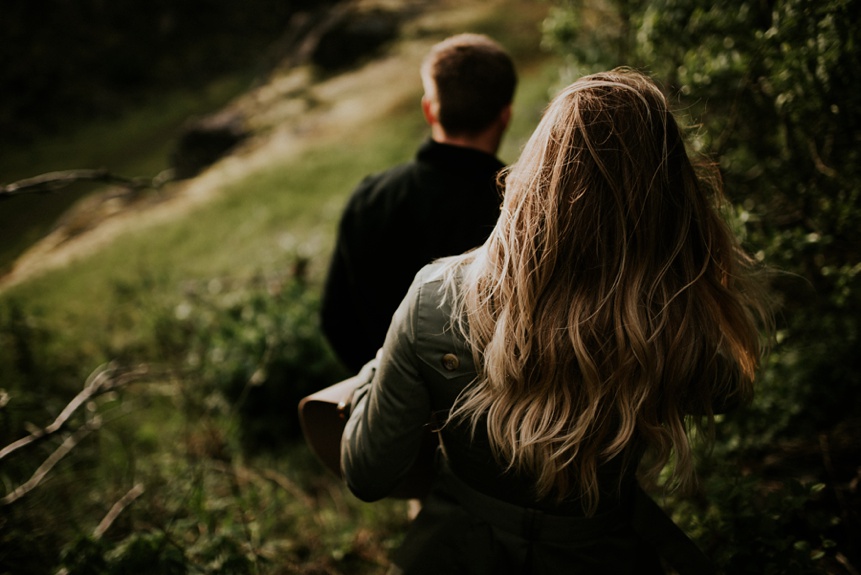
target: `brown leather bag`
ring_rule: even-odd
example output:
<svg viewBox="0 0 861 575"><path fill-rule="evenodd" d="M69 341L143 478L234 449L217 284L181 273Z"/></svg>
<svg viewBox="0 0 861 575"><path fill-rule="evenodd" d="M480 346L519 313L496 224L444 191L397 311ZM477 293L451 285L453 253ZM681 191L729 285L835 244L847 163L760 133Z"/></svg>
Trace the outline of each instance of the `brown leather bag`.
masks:
<svg viewBox="0 0 861 575"><path fill-rule="evenodd" d="M312 451L325 467L340 477L343 476L340 463L340 449L341 439L349 414L350 400L355 390L373 376L374 370L363 369L357 375L314 393L302 399L299 404L299 419L305 439ZM388 497L406 499L423 498L429 490L435 474L435 453L439 442L437 433L433 432L429 423L428 431L423 438L419 454L413 466L401 484Z"/></svg>

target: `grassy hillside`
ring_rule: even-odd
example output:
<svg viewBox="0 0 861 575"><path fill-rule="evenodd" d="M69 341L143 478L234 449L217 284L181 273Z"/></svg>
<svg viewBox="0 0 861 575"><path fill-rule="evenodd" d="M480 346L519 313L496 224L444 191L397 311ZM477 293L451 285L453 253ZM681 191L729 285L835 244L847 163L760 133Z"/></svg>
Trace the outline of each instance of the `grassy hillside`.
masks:
<svg viewBox="0 0 861 575"><path fill-rule="evenodd" d="M85 168L103 168L125 176L153 176L168 167L168 157L180 128L189 117L210 113L222 106L248 86L249 78L238 74L212 83L207 87L195 90L173 90L136 107L131 113L117 117L95 120L75 131L47 136L36 142L5 149L0 157L0 183L5 184L46 172ZM57 194L20 196L0 204L0 276L11 268L13 260L52 228L55 220L77 201L93 191L93 186L81 184L66 189Z"/></svg>
<svg viewBox="0 0 861 575"><path fill-rule="evenodd" d="M405 99L378 117L355 117L330 134L306 138L287 153L268 152L250 168L240 168L241 177L227 175L233 165L247 162L241 154L214 168L205 184L209 199L190 208L175 208L180 214L147 223L148 213L134 213L119 233L89 249L69 249L72 264L38 273L32 280L4 289L3 298L19 301L33 310L45 310L45 328L79 342L109 336L102 326L109 324L115 308L111 303L116 291L134 290L134 284L148 285L155 281L165 293L176 292L183 282L222 277L244 278L291 268L297 255L310 260L309 277L315 283L322 278L340 209L351 189L365 175L410 158L427 132L418 106L421 90L417 81ZM506 161L513 161L545 105L556 78L557 67L539 50L538 9L513 2L518 10L488 11L470 29L485 30L511 45L519 65L521 77L512 125L499 155ZM375 86L369 85L356 101L374 97ZM3 207L14 211L14 200ZM139 173L151 173L143 163ZM92 135L85 131L84 138L90 143ZM407 66L408 80L415 71ZM97 140L96 150L104 149ZM529 18L516 17L524 12ZM197 186L193 181L184 188Z"/></svg>
<svg viewBox="0 0 861 575"><path fill-rule="evenodd" d="M139 206L45 252L30 275L0 291L0 448L51 422L87 382L105 386L73 413L61 431L18 451L2 453L0 573L10 572L125 573L381 573L407 522L405 502L361 505L315 461L296 434L295 398L342 376L315 327L318 294L342 203L361 176L409 158L426 134L420 111L416 62L429 42L453 32L473 29L490 33L514 51L521 74L514 121L501 155L510 162L533 127L555 81L557 65L539 50L542 3L501 0L489 3L441 3L411 26L387 59L305 90L310 107L295 120L265 124L250 144L196 179L165 190L166 198ZM38 466L63 450L64 439L69 452L41 477ZM381 83L379 75L399 69L399 90ZM85 131L75 150L100 139ZM278 118L277 108L257 109L260 114ZM147 172L149 159L127 165ZM399 97L377 107L384 93ZM25 494L14 489L29 483L35 488ZM116 150L129 150L117 134ZM58 253L67 264L51 263ZM93 158L92 152L69 159Z"/></svg>

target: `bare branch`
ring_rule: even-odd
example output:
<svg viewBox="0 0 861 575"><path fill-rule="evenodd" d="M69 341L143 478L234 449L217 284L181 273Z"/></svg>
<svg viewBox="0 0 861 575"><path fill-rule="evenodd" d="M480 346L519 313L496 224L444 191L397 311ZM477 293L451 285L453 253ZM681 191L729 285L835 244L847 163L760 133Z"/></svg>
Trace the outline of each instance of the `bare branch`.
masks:
<svg viewBox="0 0 861 575"><path fill-rule="evenodd" d="M114 174L104 169L78 169L50 172L8 184L0 186L0 200L29 193L51 193L77 182L95 182L117 184L132 190L153 189L159 189L174 178L173 170L165 170L154 178L130 178Z"/></svg>
<svg viewBox="0 0 861 575"><path fill-rule="evenodd" d="M118 369L110 363L99 367L90 375L82 391L77 394L62 411L52 423L44 428L34 430L28 435L0 449L0 461L17 450L56 433L64 428L69 419L80 407L93 397L123 386L145 374L149 371L145 365L134 370L117 374Z"/></svg>
<svg viewBox="0 0 861 575"><path fill-rule="evenodd" d="M100 426L100 422L99 418L95 418L82 426L72 434L66 438L63 442L39 467L30 479L11 492L0 500L0 505L5 506L10 505L37 487L58 462L70 452L85 437L92 431Z"/></svg>
<svg viewBox="0 0 861 575"><path fill-rule="evenodd" d="M110 527L123 510L145 492L144 488L141 483L137 483L119 500L115 503L93 532L93 537L98 540Z"/></svg>

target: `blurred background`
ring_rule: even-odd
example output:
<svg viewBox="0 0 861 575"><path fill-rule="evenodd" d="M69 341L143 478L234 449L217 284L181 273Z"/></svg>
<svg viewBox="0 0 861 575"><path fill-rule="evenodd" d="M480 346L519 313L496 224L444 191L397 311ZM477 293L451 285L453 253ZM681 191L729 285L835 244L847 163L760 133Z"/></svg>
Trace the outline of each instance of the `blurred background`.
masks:
<svg viewBox="0 0 861 575"><path fill-rule="evenodd" d="M521 78L512 124L499 156L512 163L554 92L581 75L622 65L644 69L660 82L689 130L691 149L719 164L731 204L726 213L747 249L774 271L770 290L778 307L778 338L762 364L755 403L720 420L714 448L699 452L699 484L695 492L659 497L662 506L726 573L859 573L861 450L861 278L861 131L858 0L654 0L478 0L182 1L12 0L0 12L0 531L0 574L153 573L382 574L409 521L404 501L361 504L317 462L302 440L295 411L299 398L345 377L318 330L319 293L342 204L361 177L408 159L427 134L420 108L419 64L430 44L463 30L487 33L512 51Z"/></svg>

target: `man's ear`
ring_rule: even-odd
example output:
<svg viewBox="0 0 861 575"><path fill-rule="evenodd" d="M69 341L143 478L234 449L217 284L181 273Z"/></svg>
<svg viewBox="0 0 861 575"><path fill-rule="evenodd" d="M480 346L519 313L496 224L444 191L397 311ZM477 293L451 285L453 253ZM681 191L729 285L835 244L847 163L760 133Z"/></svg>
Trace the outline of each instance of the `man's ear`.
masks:
<svg viewBox="0 0 861 575"><path fill-rule="evenodd" d="M426 93L422 98L421 102L423 114L427 123L432 126L437 123L437 112L433 101Z"/></svg>

